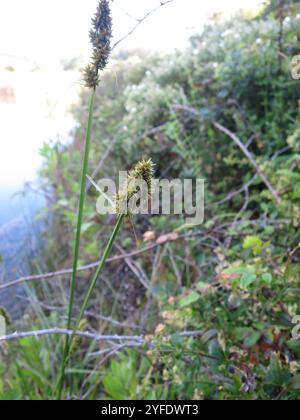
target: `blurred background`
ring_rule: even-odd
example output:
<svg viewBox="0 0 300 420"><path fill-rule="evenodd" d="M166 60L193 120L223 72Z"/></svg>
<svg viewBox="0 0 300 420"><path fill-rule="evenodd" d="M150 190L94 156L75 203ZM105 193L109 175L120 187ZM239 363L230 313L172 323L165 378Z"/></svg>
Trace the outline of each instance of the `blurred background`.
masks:
<svg viewBox="0 0 300 420"><path fill-rule="evenodd" d="M205 222L200 226L186 226L184 216L164 215L127 217L112 252L118 257L106 264L81 328L100 334L142 334L155 342L155 346L129 351L118 348L110 342L76 342L65 399L155 399L165 400L208 399L291 399L300 395L300 345L290 341L294 317L300 313L300 145L299 80L294 80L291 71L292 58L300 53L300 0L111 0L113 23L113 51L96 92L89 173L94 179L116 178L119 171L131 169L142 157L154 159L157 178L204 179L206 184ZM81 69L90 61L89 31L98 0L0 0L0 316L6 316L8 332L65 327L77 215L80 177L90 91L82 86ZM17 399L53 398L61 361L60 337L47 337L40 340L25 340L0 349L0 397L10 395ZM91 265L95 266L115 224L115 218L96 213L97 190L89 185L85 206L80 254L74 310L79 308L91 279ZM194 338L194 331L200 331L202 339ZM193 332L187 338L179 332Z"/></svg>
<svg viewBox="0 0 300 420"><path fill-rule="evenodd" d="M74 1L70 0L29 0L25 2L18 0L3 1L0 5L0 180L0 253L7 264L1 274L10 277L16 274L24 274L24 264L19 264L19 257L24 255L19 249L29 249L23 245L33 240L31 226L28 222L44 202L43 197L35 184L37 170L41 164L42 158L39 152L44 142L54 141L58 140L65 144L72 139L71 133L76 124L71 112L72 106L78 102L81 89L81 69L89 59L90 47L88 35L90 26L90 18L96 8L97 0ZM257 0L213 0L209 2L201 2L197 0L176 0L158 10L150 16L128 37L116 47L115 56L123 50L134 50L157 51L164 53L182 50L188 46L190 37L201 30L210 17L218 14L225 19L241 9L246 13L256 14L261 2ZM114 42L118 41L135 27L137 21L159 6L160 2L156 0L114 0L112 6L114 21Z"/></svg>
<svg viewBox="0 0 300 420"><path fill-rule="evenodd" d="M81 85L79 69L89 60L90 48L88 34L90 23L90 17L95 9L98 0L75 1L69 0L61 1L57 0L47 1L29 0L25 2L17 0L1 1L0 10L0 98L1 126L0 189L21 187L24 182L33 179L40 160L38 151L43 142L58 137L66 140L75 123L69 112L70 106L76 102ZM201 2L194 0L176 0L152 15L129 37L119 45L118 50L127 49L140 49L169 52L187 47L190 36L201 29L212 14L222 13L225 18L241 9L256 11L260 0L236 0ZM159 1L115 0L113 4L114 28L114 39L119 41L136 23L136 19L143 17L151 10L159 5Z"/></svg>

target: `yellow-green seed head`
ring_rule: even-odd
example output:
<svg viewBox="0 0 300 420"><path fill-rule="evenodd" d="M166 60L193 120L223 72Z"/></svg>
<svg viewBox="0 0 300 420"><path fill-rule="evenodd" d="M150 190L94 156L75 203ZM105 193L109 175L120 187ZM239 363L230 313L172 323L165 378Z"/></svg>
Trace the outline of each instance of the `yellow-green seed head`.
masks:
<svg viewBox="0 0 300 420"><path fill-rule="evenodd" d="M116 198L116 213L119 214L124 213L124 209L126 209L129 202L132 197L139 193L134 181L138 180L142 180L146 182L149 196L151 195L152 189L152 182L154 174L154 164L151 158L147 160L143 159L137 164L133 170L131 170L128 176L126 185L123 190L117 193Z"/></svg>
<svg viewBox="0 0 300 420"><path fill-rule="evenodd" d="M152 182L154 174L154 164L151 158L147 160L144 159L137 164L135 168L131 171L129 175L129 179L140 179L144 180L147 184L148 190L150 195L152 188Z"/></svg>

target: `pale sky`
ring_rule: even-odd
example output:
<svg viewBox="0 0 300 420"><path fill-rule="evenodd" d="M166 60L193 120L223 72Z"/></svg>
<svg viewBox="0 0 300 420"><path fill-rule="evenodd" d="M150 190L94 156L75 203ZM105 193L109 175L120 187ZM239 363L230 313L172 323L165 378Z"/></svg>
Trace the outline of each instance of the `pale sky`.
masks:
<svg viewBox="0 0 300 420"><path fill-rule="evenodd" d="M88 33L90 26L90 19L96 8L98 0L0 0L0 53L7 53L19 56L26 56L38 62L50 62L57 57L61 58L77 56L81 54L89 54ZM164 7L141 26L135 34L123 44L124 48L137 46L151 48L167 48L184 45L188 35L200 30L209 15L217 11L231 13L241 8L253 8L262 0L174 0L174 2ZM135 18L139 18L159 4L161 0L114 0L113 6L114 34L117 40L133 26L134 20L126 15L127 13Z"/></svg>
<svg viewBox="0 0 300 420"><path fill-rule="evenodd" d="M66 113L66 106L76 100L78 91L77 76L69 72L63 72L60 63L61 59L69 59L80 56L88 59L90 52L88 35L91 17L95 11L98 0L0 0L0 89L6 86L12 86L16 91L16 104L7 105L0 102L0 188L4 185L21 185L25 180L33 177L40 160L38 150L43 142L58 135L64 136L74 123ZM162 8L141 25L134 35L124 41L121 45L122 49L138 47L165 50L185 47L189 36L200 31L208 17L213 13L220 11L228 15L240 9L254 9L262 0L174 0L172 3ZM114 33L116 41L131 29L135 23L134 17L139 19L161 2L158 0L114 0L113 7ZM8 74L4 69L6 65L16 64L15 60L9 57L18 57L16 73ZM33 62L43 69L39 72L32 72ZM21 58L26 57L29 61Z"/></svg>

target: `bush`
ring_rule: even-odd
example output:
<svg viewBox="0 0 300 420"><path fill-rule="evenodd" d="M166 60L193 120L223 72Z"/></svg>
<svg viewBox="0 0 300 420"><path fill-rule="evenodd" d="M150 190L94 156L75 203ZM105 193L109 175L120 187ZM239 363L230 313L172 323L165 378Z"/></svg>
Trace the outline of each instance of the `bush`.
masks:
<svg viewBox="0 0 300 420"><path fill-rule="evenodd" d="M211 22L201 35L193 36L188 50L167 56L150 56L137 53L115 61L113 68L104 76L97 98L92 156L90 171L97 178L116 177L119 170L126 170L142 157L152 157L157 164L157 177L178 178L206 178L206 219L203 225L187 231L182 218L161 216L139 217L134 220L137 243L129 220L120 242L123 252L144 248L141 237L149 238L154 248L130 261L116 261L108 267L88 317L89 325L100 332L136 333L136 328L146 336L144 344L137 350L123 351L122 355L100 361L106 370L96 373L92 362L87 356L79 369L95 373L85 381L82 388L69 384L79 398L148 399L291 399L299 397L299 343L292 340L293 317L299 313L299 227L300 223L299 188L299 82L291 80L289 63L298 43L299 16L294 8L285 12L288 18L280 21L271 8L261 17L251 20L239 16L226 23ZM87 98L83 93L80 107L73 111L78 123L71 146L45 145L43 149L44 165L41 175L45 191L51 189L56 199L50 213L55 214L49 234L48 256L54 270L70 263L77 198L80 161L87 109ZM95 213L96 192L91 187L88 199L82 251L82 263L98 259L99 247L111 230L111 221ZM220 123L241 140L280 197L280 204L276 203L267 185L246 156L228 136L215 128L214 122ZM39 299L63 304L55 286L38 290ZM88 345L83 343L74 358L75 365L80 366L82 353L87 355ZM78 301L86 285L84 280L77 291ZM103 320L103 316L119 320L117 325ZM193 336L182 335L182 331L198 331ZM53 256L53 243L61 247ZM82 280L90 277L83 273Z"/></svg>

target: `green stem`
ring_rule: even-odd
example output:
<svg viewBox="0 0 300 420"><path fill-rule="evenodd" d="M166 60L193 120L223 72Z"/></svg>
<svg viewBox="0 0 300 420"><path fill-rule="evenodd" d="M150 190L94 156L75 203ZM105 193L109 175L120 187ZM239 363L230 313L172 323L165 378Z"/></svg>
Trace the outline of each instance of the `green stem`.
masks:
<svg viewBox="0 0 300 420"><path fill-rule="evenodd" d="M89 302L94 291L99 277L103 270L107 260L111 253L113 245L119 233L122 226L125 215L123 214L119 216L113 232L110 238L103 255L96 272L91 282L90 286L83 304L80 311L77 321L75 330L77 329L82 319L87 308Z"/></svg>
<svg viewBox="0 0 300 420"><path fill-rule="evenodd" d="M106 247L103 255L100 262L95 274L92 280L79 314L76 324L74 328L74 331L78 330L81 321L87 308L88 304L97 284L97 281L105 266L106 262L109 257L112 250L113 245L117 237L122 226L125 215L119 215L118 219L113 232ZM60 384L58 396L60 400L61 398L64 382L65 370L67 365L70 353L70 349L74 338L74 334L70 337L68 337L68 345L66 354L64 360L64 369L63 373L64 375L61 379L61 384Z"/></svg>
<svg viewBox="0 0 300 420"><path fill-rule="evenodd" d="M123 214L119 216L113 232L110 238L95 274L92 280L84 301L79 314L74 330L75 331L79 329L79 326L82 319L86 310L92 295L96 287L97 281L105 266L106 262L110 255L115 241L119 233L123 223L125 215ZM58 396L60 400L61 398L64 382L65 370L68 362L70 350L74 338L74 334L70 337L68 337L68 346L65 358L64 359L64 374L62 382L61 388L59 388L59 392Z"/></svg>
<svg viewBox="0 0 300 420"><path fill-rule="evenodd" d="M84 154L81 178L80 198L79 203L77 223L75 243L72 275L70 291L70 295L68 309L68 314L67 329L71 329L72 319L77 278L77 272L79 255L82 224L85 200L86 196L86 183L88 168L90 150L91 140L91 135L93 120L93 114L95 98L95 88L91 95L89 107L88 125L87 125ZM66 337L61 368L58 385L58 399L61 399L64 384L66 364L70 348L70 338Z"/></svg>

